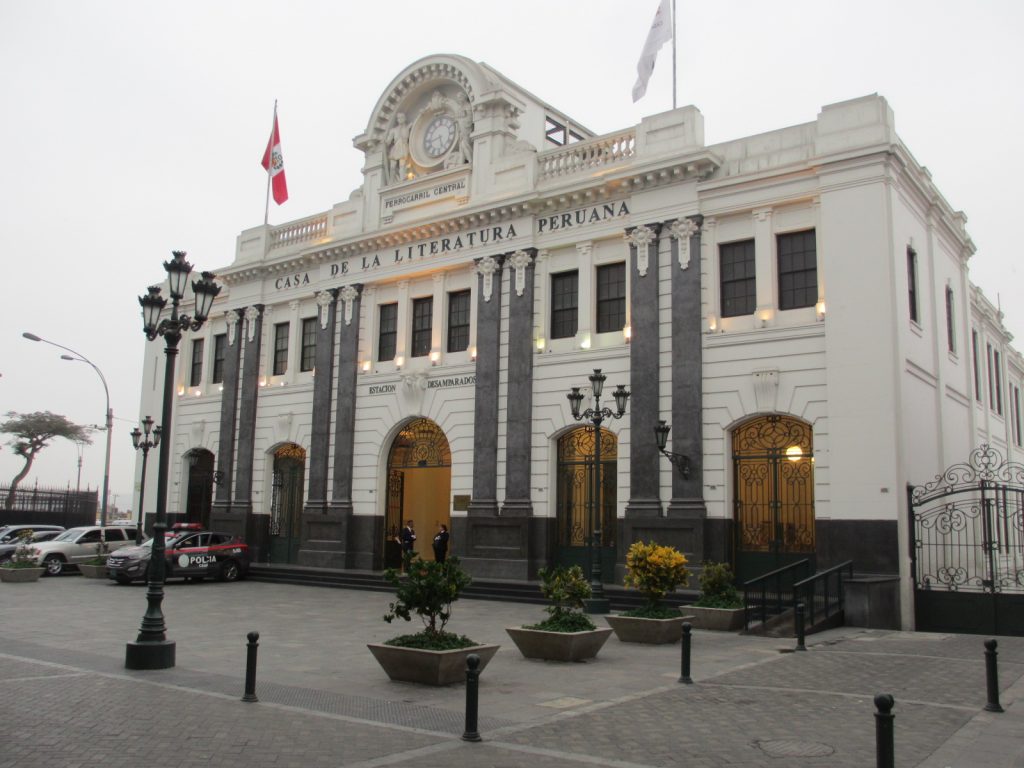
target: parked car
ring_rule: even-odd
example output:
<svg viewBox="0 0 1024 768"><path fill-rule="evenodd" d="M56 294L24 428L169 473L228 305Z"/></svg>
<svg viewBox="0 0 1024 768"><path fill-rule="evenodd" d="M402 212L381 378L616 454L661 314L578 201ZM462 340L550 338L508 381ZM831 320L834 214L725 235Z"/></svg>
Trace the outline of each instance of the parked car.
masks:
<svg viewBox="0 0 1024 768"><path fill-rule="evenodd" d="M68 529L50 541L40 543L33 548L34 561L46 568L46 575L53 576L61 574L70 566L90 560L98 554L101 540L101 533L105 537L108 551L115 551L134 542L133 530L120 526L85 526Z"/></svg>
<svg viewBox="0 0 1024 768"><path fill-rule="evenodd" d="M225 581L234 581L246 576L249 566L248 545L230 533L203 530L199 524L177 524L165 534L165 578L181 577L194 580L210 577ZM146 579L152 554L152 538L140 545L125 547L107 558L107 574L109 578L123 584Z"/></svg>
<svg viewBox="0 0 1024 768"><path fill-rule="evenodd" d="M9 544L14 542L18 537L20 532L24 530L31 530L35 532L46 531L54 531L59 533L65 530L64 526L37 524L18 524L16 525L6 525L0 528L0 544Z"/></svg>
<svg viewBox="0 0 1024 768"><path fill-rule="evenodd" d="M59 535L63 529L57 530L40 530L38 531L33 528L29 529L27 528L23 530L31 530L32 534L30 540L32 543L48 541ZM0 564L9 561L12 557L19 544L17 538L8 543L0 544Z"/></svg>

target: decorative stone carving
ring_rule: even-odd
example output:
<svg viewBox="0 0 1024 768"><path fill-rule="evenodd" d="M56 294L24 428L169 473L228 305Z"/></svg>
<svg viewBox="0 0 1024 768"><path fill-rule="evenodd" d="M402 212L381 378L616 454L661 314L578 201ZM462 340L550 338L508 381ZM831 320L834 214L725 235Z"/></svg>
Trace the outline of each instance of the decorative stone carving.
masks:
<svg viewBox="0 0 1024 768"><path fill-rule="evenodd" d="M518 250L511 255L509 263L515 271L515 278L514 280L516 295L521 297L525 288L526 274L526 268L532 261L530 254L522 250Z"/></svg>
<svg viewBox="0 0 1024 768"><path fill-rule="evenodd" d="M422 410L422 404L424 395L428 387L428 376L422 372L402 374L401 379L402 385L400 389L401 401L404 405L406 415L419 414Z"/></svg>
<svg viewBox="0 0 1024 768"><path fill-rule="evenodd" d="M237 326L241 316L237 310L229 310L225 312L225 317L227 328L227 338L229 346L233 346L235 341Z"/></svg>
<svg viewBox="0 0 1024 768"><path fill-rule="evenodd" d="M275 432L275 442L279 443L282 442L291 441L291 432L294 415L291 411L281 413L276 419L274 424Z"/></svg>
<svg viewBox="0 0 1024 768"><path fill-rule="evenodd" d="M259 308L255 306L250 306L245 309L246 335L246 339L248 343L253 343L255 336L256 324L261 315Z"/></svg>
<svg viewBox="0 0 1024 768"><path fill-rule="evenodd" d="M385 136L385 146L387 150L388 160L387 164L388 174L387 182L392 185L406 178L406 171L409 167L409 157L410 151L409 138L411 127L406 121L406 115L402 112L396 113L395 122Z"/></svg>
<svg viewBox="0 0 1024 768"><path fill-rule="evenodd" d="M204 435L206 427L206 422L203 418L191 424L191 429L192 445L202 445Z"/></svg>
<svg viewBox="0 0 1024 768"><path fill-rule="evenodd" d="M476 268L477 273L482 276L483 280L482 285L482 290L484 301L489 303L493 289L493 276L499 270L500 266L495 258L487 256L480 259Z"/></svg>
<svg viewBox="0 0 1024 768"><path fill-rule="evenodd" d="M339 293L339 297L343 303L344 309L343 314L346 327L351 324L355 300L359 297L359 289L352 285L347 285L342 288Z"/></svg>
<svg viewBox="0 0 1024 768"><path fill-rule="evenodd" d="M779 372L776 368L754 371L752 375L756 405L758 410L764 412L772 412L776 410L776 405L779 380Z"/></svg>
<svg viewBox="0 0 1024 768"><path fill-rule="evenodd" d="M458 130L457 143L455 148L449 155L445 162L446 168L472 163L472 133L473 127L472 108L465 93L461 91L456 95L454 111L454 116Z"/></svg>
<svg viewBox="0 0 1024 768"><path fill-rule="evenodd" d="M678 241L678 246L679 264L681 269L685 270L689 267L691 255L690 252L690 239L701 230L692 219L686 218L682 218L674 221L669 228L669 234Z"/></svg>
<svg viewBox="0 0 1024 768"><path fill-rule="evenodd" d="M637 266L639 277L645 277L648 271L649 259L648 246L657 241L657 235L651 228L643 225L637 227L630 233L625 236L627 243L631 246L636 248L637 254Z"/></svg>
<svg viewBox="0 0 1024 768"><path fill-rule="evenodd" d="M329 291L321 291L316 294L316 303L318 307L319 317L321 328L326 330L329 320L329 309L334 300L333 292Z"/></svg>

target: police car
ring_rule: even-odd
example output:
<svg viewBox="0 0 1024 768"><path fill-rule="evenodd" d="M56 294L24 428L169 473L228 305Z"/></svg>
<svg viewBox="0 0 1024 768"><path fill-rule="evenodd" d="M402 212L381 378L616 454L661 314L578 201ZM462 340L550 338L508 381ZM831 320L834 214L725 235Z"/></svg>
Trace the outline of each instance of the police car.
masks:
<svg viewBox="0 0 1024 768"><path fill-rule="evenodd" d="M203 530L200 524L181 523L173 526L165 535L165 578L183 577L187 579L200 580L207 577L216 578L223 581L234 581L247 575L249 563L248 546L232 534ZM107 560L107 576L121 584L128 584L136 580L146 580L152 552L152 538L139 546L124 547L111 554Z"/></svg>

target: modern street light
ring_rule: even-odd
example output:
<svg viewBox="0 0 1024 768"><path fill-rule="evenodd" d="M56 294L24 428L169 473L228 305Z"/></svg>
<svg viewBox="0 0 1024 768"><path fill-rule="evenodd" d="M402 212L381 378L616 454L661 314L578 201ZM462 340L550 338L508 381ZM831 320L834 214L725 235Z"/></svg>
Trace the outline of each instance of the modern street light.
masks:
<svg viewBox="0 0 1024 768"><path fill-rule="evenodd" d="M601 516L600 512L601 482L601 425L606 418L621 418L624 414L630 394L620 383L613 394L617 410L601 407L600 399L606 377L599 369L595 369L589 379L592 391L593 407L581 412L580 409L584 396L579 387L573 387L567 396L574 419L578 421L585 420L591 422L594 433L593 480L590 504L590 513L592 540L589 551L591 570L591 580L592 598L586 602L586 612L593 614L609 613L609 601L604 596L601 573Z"/></svg>
<svg viewBox="0 0 1024 768"><path fill-rule="evenodd" d="M142 470L139 497L139 509L136 538L136 545L142 544L144 532L144 501L147 461L149 449L159 447L161 435L161 426L153 427L154 421L148 414L142 422L143 430L136 426L131 433L134 449L143 451Z"/></svg>
<svg viewBox="0 0 1024 768"><path fill-rule="evenodd" d="M106 415L105 428L107 433L101 506L101 526L105 527L107 523L110 463L111 453L111 439L113 420L113 413L110 404L109 389L104 375L96 365L83 355L70 348L42 338L32 333L23 332L22 336L32 341L45 343L65 350L71 354L61 355L61 359L86 363L97 373L103 385L106 399ZM105 541L105 531L100 535Z"/></svg>
<svg viewBox="0 0 1024 768"><path fill-rule="evenodd" d="M667 439L671 428L664 420L659 420L658 425L654 427L654 430L659 451L668 458L671 464L676 467L685 479L689 479L690 469L690 460L688 456L681 454L671 452L666 450Z"/></svg>
<svg viewBox="0 0 1024 768"><path fill-rule="evenodd" d="M174 251L172 260L163 263L167 274L172 306L170 316L161 320L160 316L167 302L161 295L161 285L149 286L147 295L139 297L144 323L143 331L151 342L161 335L165 341L165 368L162 405L162 433L159 457L157 503L147 589L147 606L136 642L127 644L125 666L130 669L166 669L175 666L175 642L166 640L166 626L162 610L166 544L165 540L168 478L171 444L172 395L178 345L184 332L200 330L208 317L212 303L221 290L211 272L202 272L201 279L191 282L196 304L194 316L179 315L179 306L186 293L188 277L194 267L186 259L185 251Z"/></svg>

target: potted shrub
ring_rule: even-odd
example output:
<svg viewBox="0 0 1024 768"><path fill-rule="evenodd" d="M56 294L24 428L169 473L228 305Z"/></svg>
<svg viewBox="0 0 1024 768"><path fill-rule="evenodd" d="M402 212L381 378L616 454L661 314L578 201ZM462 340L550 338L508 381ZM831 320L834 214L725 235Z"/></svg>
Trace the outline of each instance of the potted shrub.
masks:
<svg viewBox="0 0 1024 768"><path fill-rule="evenodd" d="M694 628L730 631L739 630L743 625L744 603L734 583L734 575L729 564L718 562L703 562L699 581L702 595L693 605L687 606L685 610L694 617L689 620Z"/></svg>
<svg viewBox="0 0 1024 768"><path fill-rule="evenodd" d="M33 533L29 528L19 532L17 546L10 560L0 565L0 581L4 582L15 583L37 581L46 569L35 564L35 555L33 551L32 540Z"/></svg>
<svg viewBox="0 0 1024 768"><path fill-rule="evenodd" d="M445 627L451 616L452 605L472 580L462 568L457 557L450 557L444 562L422 560L413 552L404 556L405 575L394 569L385 570L384 579L396 589L396 595L383 619L390 624L396 617L411 621L413 614L419 616L425 626L419 632L395 637L380 644L367 644L375 658L392 680L438 685L446 685L465 680L466 658L473 652L480 657L480 671L484 668L498 650L499 645L481 645L464 636L445 631Z"/></svg>
<svg viewBox="0 0 1024 768"><path fill-rule="evenodd" d="M552 603L546 610L550 617L538 624L505 629L520 651L526 658L560 661L580 661L595 657L612 632L611 628L597 628L589 617L583 613L584 601L592 595L591 588L579 566L539 570L542 594Z"/></svg>
<svg viewBox="0 0 1024 768"><path fill-rule="evenodd" d="M625 586L639 590L646 600L643 606L606 619L620 641L655 644L672 643L679 639L684 618L677 609L667 607L662 602L666 594L689 582L690 574L685 556L673 547L638 541L632 544L627 552Z"/></svg>
<svg viewBox="0 0 1024 768"><path fill-rule="evenodd" d="M106 540L104 538L100 543L99 548L95 556L83 562L77 564L77 568L85 578L106 579L107 575L107 569L106 565L109 554L107 550Z"/></svg>

